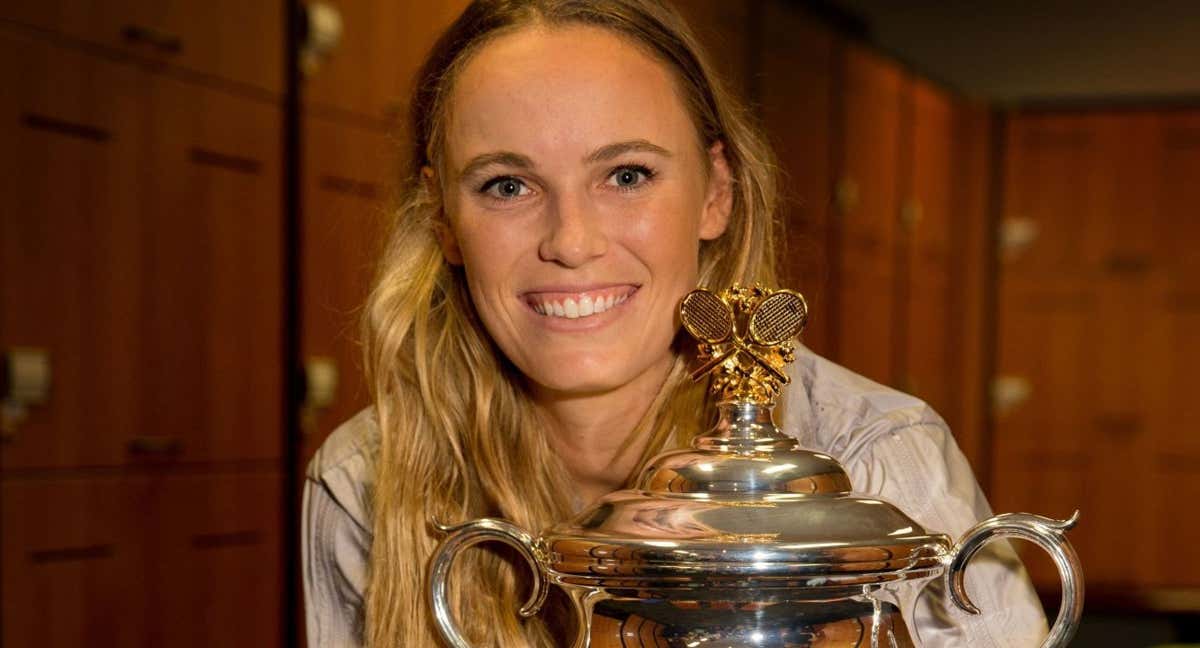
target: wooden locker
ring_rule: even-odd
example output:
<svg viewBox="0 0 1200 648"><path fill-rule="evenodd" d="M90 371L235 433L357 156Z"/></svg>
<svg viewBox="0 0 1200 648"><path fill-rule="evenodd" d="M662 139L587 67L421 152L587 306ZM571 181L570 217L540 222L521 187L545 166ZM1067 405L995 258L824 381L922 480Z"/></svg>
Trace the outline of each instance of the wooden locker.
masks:
<svg viewBox="0 0 1200 648"><path fill-rule="evenodd" d="M895 232L899 211L902 99L906 77L899 66L857 44L848 44L844 49L841 70L841 135L834 201L838 220L836 271L838 275L837 314L837 361L876 381L891 383L895 378L895 357L898 341L895 330L897 277L895 270Z"/></svg>
<svg viewBox="0 0 1200 648"><path fill-rule="evenodd" d="M1195 247L1198 237L1196 206L1200 193L1200 109L1158 112L1156 192L1160 199L1155 220L1155 253L1147 312L1130 315L1141 326L1146 342L1146 364L1143 392L1145 419L1155 478L1150 487L1160 493L1171 493L1172 497L1151 499L1147 504L1153 510L1154 526L1147 532L1161 539L1154 551L1152 583L1165 587L1195 587L1200 581L1200 559L1177 550L1181 547L1200 545L1200 523L1194 515L1181 515L1175 503L1200 494L1200 401L1194 393L1196 367L1200 365L1200 258Z"/></svg>
<svg viewBox="0 0 1200 648"><path fill-rule="evenodd" d="M152 614L147 635L154 645L180 647L223 646L253 648L279 646L281 638L282 570L281 476L275 469L258 472L243 472L161 476L153 483L159 494L152 517L156 524L157 561L151 573Z"/></svg>
<svg viewBox="0 0 1200 648"><path fill-rule="evenodd" d="M278 95L283 91L284 65L283 56L284 4L273 0L55 0L19 0L3 4L0 17L105 47L115 52L157 65L166 65L246 85Z"/></svg>
<svg viewBox="0 0 1200 648"><path fill-rule="evenodd" d="M5 646L33 646L72 648L84 645L133 647L154 645L146 642L146 621L150 615L150 600L146 597L147 541L142 517L152 496L145 479L123 476L52 479L6 479L2 485L2 587L3 593L0 638Z"/></svg>
<svg viewBox="0 0 1200 648"><path fill-rule="evenodd" d="M305 148L303 178L302 299L302 354L307 362L332 362L338 372L335 400L326 408L306 410L301 466L305 465L331 430L371 402L365 381L359 320L371 286L371 281L394 217L391 198L401 152L392 140L379 131L316 117L304 119Z"/></svg>
<svg viewBox="0 0 1200 648"><path fill-rule="evenodd" d="M1072 479L1087 484L1077 545L1088 571L1089 586L1138 589L1181 582L1175 578L1196 568L1185 559L1166 566L1176 540L1190 532L1159 494L1189 487L1192 471L1178 469L1190 454L1170 446L1174 437L1162 415L1185 408L1187 396L1172 393L1172 359L1186 353L1190 342L1172 322L1164 249L1157 243L1155 226L1169 201L1161 190L1163 152L1159 117L1144 110L1020 115L1010 118L1005 167L1006 183L1000 287L998 373L1024 380L1031 391L1027 401L996 415L993 490L1008 507L1036 511L1045 499L1061 497L1061 493L1037 489L1016 497L1021 466L1033 466L1039 480L1060 484ZM1111 552L1111 538L1126 535L1130 527L1141 531L1126 538L1122 556ZM1039 575L1040 583L1053 588L1054 577L1049 572Z"/></svg>
<svg viewBox="0 0 1200 648"><path fill-rule="evenodd" d="M282 242L281 119L279 106L206 89L161 76L153 79L149 131L150 163L142 181L147 225L142 239L144 307L139 340L146 383L139 436L128 440L134 458L152 460L161 455L196 461L279 458L283 447L280 397L282 386Z"/></svg>
<svg viewBox="0 0 1200 648"><path fill-rule="evenodd" d="M952 311L954 259L951 248L952 220L963 217L957 213L953 188L955 183L964 181L956 164L955 145L956 110L954 97L923 80L912 80L907 95L906 174L909 180L900 209L900 226L898 238L901 312L897 316L901 334L900 388L926 401L953 424L957 414L957 392L961 388L955 360L960 352L954 345L961 326Z"/></svg>
<svg viewBox="0 0 1200 648"><path fill-rule="evenodd" d="M137 330L129 323L142 308L145 297L136 277L144 270L139 242L142 235L139 171L144 164L146 77L133 69L0 30L0 83L23 91L5 93L0 101L0 138L11 147L0 163L0 184L7 199L0 208L0 348L33 347L47 351L51 369L50 401L33 409L15 434L2 442L2 469L110 465L125 461L124 438L137 428L143 384L140 368L143 358Z"/></svg>
<svg viewBox="0 0 1200 648"><path fill-rule="evenodd" d="M1163 269L1173 284L1189 292L1200 288L1200 221L1196 216L1200 199L1200 129L1200 110L1163 111L1160 115L1160 123L1157 137L1160 154L1156 172L1158 203L1158 215L1155 221L1155 250L1160 256Z"/></svg>
<svg viewBox="0 0 1200 648"><path fill-rule="evenodd" d="M991 110L984 104L960 98L955 107L954 147L955 151L951 228L951 311L953 315L952 334L946 343L950 348L957 382L951 386L955 405L943 413L979 481L986 489L990 467L987 444L989 385L992 370L994 305L992 301L995 284L992 262L995 246L995 225L992 213L992 200L998 189L993 184L994 119Z"/></svg>
<svg viewBox="0 0 1200 648"><path fill-rule="evenodd" d="M755 13L763 9L751 3L727 2L720 0L671 0L699 39L717 73L727 88L743 101L750 101L753 84L750 73L752 54L750 44L751 23Z"/></svg>
<svg viewBox="0 0 1200 648"><path fill-rule="evenodd" d="M306 111L339 115L346 119L366 119L369 124L390 126L406 117L407 101L413 77L437 37L460 13L467 4L466 0L439 2L348 0L331 0L330 4L340 13L343 27L341 42L328 60L305 78L304 98Z"/></svg>

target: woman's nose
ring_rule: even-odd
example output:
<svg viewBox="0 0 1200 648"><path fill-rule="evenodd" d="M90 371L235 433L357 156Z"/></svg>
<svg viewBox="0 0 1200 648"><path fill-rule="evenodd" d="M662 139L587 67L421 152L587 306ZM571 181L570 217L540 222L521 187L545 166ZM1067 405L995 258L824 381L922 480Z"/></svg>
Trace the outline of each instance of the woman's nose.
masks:
<svg viewBox="0 0 1200 648"><path fill-rule="evenodd" d="M601 256L606 252L608 241L600 214L584 199L576 199L569 197L563 197L555 201L547 213L547 225L545 234L539 247L539 256L544 261L555 262L567 267L577 267L594 258Z"/></svg>

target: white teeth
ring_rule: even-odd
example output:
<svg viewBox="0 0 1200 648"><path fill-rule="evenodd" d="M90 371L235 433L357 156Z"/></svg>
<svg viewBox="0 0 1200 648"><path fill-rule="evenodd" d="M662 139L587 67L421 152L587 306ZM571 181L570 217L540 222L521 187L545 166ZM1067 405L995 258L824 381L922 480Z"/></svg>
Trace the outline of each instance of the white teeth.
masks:
<svg viewBox="0 0 1200 648"><path fill-rule="evenodd" d="M612 294L594 297L588 294L578 295L578 298L568 297L561 301L531 301L531 305L534 311L545 316L561 317L576 319L602 313L628 300L629 294L618 296Z"/></svg>

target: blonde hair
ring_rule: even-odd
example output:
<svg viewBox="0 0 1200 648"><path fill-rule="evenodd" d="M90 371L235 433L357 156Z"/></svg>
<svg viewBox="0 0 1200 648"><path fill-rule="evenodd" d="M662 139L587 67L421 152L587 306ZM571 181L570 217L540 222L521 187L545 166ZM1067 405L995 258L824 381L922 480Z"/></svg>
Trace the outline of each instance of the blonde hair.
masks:
<svg viewBox="0 0 1200 648"><path fill-rule="evenodd" d="M734 282L774 281L773 219L776 199L775 170L770 151L731 95L719 83L685 21L671 8L656 0L493 0L473 2L439 39L418 76L409 122L411 151L401 185L395 225L364 314L367 368L380 435L372 494L373 534L363 636L368 646L424 646L438 643L426 590L427 564L439 538L428 521L456 522L486 516L503 517L535 533L571 514L569 477L551 447L519 373L497 349L477 319L461 270L444 261L436 233L445 220L437 191L421 180L422 168L439 165L445 115L456 72L490 39L525 26L590 25L616 33L653 55L673 71L702 145L721 142L732 173L734 197L729 227L721 237L700 246L700 285L724 286ZM462 555L451 578L451 601L464 631L477 645L554 646L573 630L552 605L540 616L521 622L515 612L528 586L527 567L500 545L487 545ZM687 381L684 355L677 351L672 371L633 436L651 435L638 466L662 450L668 440L687 441L704 426L703 387Z"/></svg>

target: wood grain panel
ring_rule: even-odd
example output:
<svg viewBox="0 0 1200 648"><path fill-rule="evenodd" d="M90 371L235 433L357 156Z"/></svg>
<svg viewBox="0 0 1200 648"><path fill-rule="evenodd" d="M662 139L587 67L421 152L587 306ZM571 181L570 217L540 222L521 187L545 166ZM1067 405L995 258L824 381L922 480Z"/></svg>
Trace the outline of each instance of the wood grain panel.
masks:
<svg viewBox="0 0 1200 648"><path fill-rule="evenodd" d="M1156 170L1156 193L1159 197L1155 231L1155 249L1159 253L1163 269L1174 283L1190 291L1200 288L1200 222L1196 215L1200 199L1200 138L1200 110L1166 112L1161 116L1158 136L1161 155Z"/></svg>
<svg viewBox="0 0 1200 648"><path fill-rule="evenodd" d="M897 279L895 271L895 230L899 207L898 201L901 134L901 100L905 77L897 65L857 45L846 46L842 67L843 127L838 175L839 239L837 330L837 360L851 369L877 381L890 382L895 378L894 354L899 341L894 339Z"/></svg>
<svg viewBox="0 0 1200 648"><path fill-rule="evenodd" d="M956 104L955 149L955 175L952 184L954 215L951 220L952 284L952 310L955 328L948 342L958 378L954 387L956 408L945 413L961 448L975 470L978 479L986 485L989 466L987 439L989 409L987 388L992 368L995 277L992 262L995 246L995 230L992 201L998 188L993 186L993 119L990 109L982 104L961 100Z"/></svg>
<svg viewBox="0 0 1200 648"><path fill-rule="evenodd" d="M747 102L751 97L753 80L750 75L752 52L750 45L753 14L763 10L772 3L764 3L757 7L755 3L729 2L722 0L671 0L696 34L715 69L727 88L734 92L739 99Z"/></svg>
<svg viewBox="0 0 1200 648"><path fill-rule="evenodd" d="M266 0L59 0L17 0L0 5L0 17L44 29L94 44L156 64L165 64L252 86L278 94L282 93L284 68L283 53L284 17L283 4Z"/></svg>
<svg viewBox="0 0 1200 648"><path fill-rule="evenodd" d="M148 128L150 160L142 191L146 204L146 226L140 242L144 263L140 284L145 297L139 344L144 354L142 369L146 378L140 435L179 441L172 451L185 460L218 460L280 457L283 441L280 418L282 307L282 222L280 164L281 112L272 104L248 100L160 77L153 80Z"/></svg>
<svg viewBox="0 0 1200 648"><path fill-rule="evenodd" d="M904 283L902 312L903 352L898 371L903 377L901 387L928 402L953 424L958 414L956 395L959 379L953 359L958 356L953 346L959 325L952 310L953 266L951 249L952 221L956 216L952 186L961 181L955 161L955 114L953 98L928 82L914 79L909 90L909 136L907 150L909 183L900 212L900 234L898 238L901 278Z"/></svg>
<svg viewBox="0 0 1200 648"><path fill-rule="evenodd" d="M22 91L4 93L0 101L0 138L12 147L0 160L0 189L7 198L0 207L0 347L27 346L47 349L53 377L49 402L30 411L30 417L1 453L3 469L120 463L125 458L122 437L137 427L144 385L139 367L143 359L138 332L129 322L141 311L145 297L137 278L144 271L138 241L142 234L139 171L146 162L142 145L146 79L137 71L0 31L0 83Z"/></svg>
<svg viewBox="0 0 1200 648"><path fill-rule="evenodd" d="M1200 294L1177 280L1180 250L1167 243L1166 231L1184 235L1191 225L1170 225L1190 219L1190 208L1181 206L1172 188L1200 181L1200 167L1189 168L1165 132L1182 113L1116 111L1075 114L1019 115L1011 118L1007 157L1006 216L1035 219L1037 236L1027 249L1009 255L1001 271L999 373L1026 376L1033 388L1031 399L1010 412L1000 412L996 421L994 489L997 497L1017 508L1036 511L1049 498L1061 498L1071 478L1084 480L1079 544L1091 585L1138 588L1195 586L1200 581L1200 562L1177 549L1200 536L1200 525L1176 506L1194 491L1200 458L1200 444L1192 432L1200 418L1188 385L1197 362L1195 329L1200 320ZM1030 491L1021 481L1038 479L1047 485ZM1121 537L1121 555L1103 544Z"/></svg>
<svg viewBox="0 0 1200 648"><path fill-rule="evenodd" d="M314 117L304 120L304 167L302 278L302 352L305 358L320 357L332 358L338 367L338 386L334 403L326 410L309 413L301 459L305 464L330 431L369 404L369 392L364 381L359 319L392 216L387 207L399 152L383 133Z"/></svg>
<svg viewBox="0 0 1200 648"><path fill-rule="evenodd" d="M146 540L142 523L151 498L145 479L122 477L89 479L35 480L6 481L0 486L3 520L3 592L0 636L5 646L77 647L87 645L146 646L146 620L151 617L150 600L145 594Z"/></svg>
<svg viewBox="0 0 1200 648"><path fill-rule="evenodd" d="M343 32L341 42L331 58L305 80L304 102L307 110L346 113L379 123L390 124L405 114L413 77L440 32L453 21L467 4L466 0L427 2L408 0L393 2L377 2L370 0L331 0L329 4L338 10L342 18Z"/></svg>
<svg viewBox="0 0 1200 648"><path fill-rule="evenodd" d="M189 647L225 646L251 648L280 646L280 607L282 599L281 475L275 471L252 474L219 474L167 477L154 484L160 492L159 507L154 513L159 525L157 540L159 559L150 570L155 609L147 635L151 645Z"/></svg>

